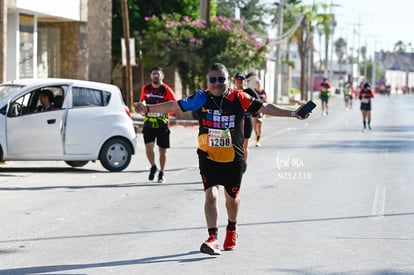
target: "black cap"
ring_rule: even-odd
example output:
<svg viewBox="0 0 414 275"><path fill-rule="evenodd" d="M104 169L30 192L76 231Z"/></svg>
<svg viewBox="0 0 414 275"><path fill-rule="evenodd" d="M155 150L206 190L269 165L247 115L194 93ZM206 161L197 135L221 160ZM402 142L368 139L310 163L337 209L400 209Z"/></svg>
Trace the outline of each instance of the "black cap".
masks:
<svg viewBox="0 0 414 275"><path fill-rule="evenodd" d="M237 73L236 73L234 77L235 79L238 78L242 78L244 81L246 79L246 75L244 73L240 72L239 72Z"/></svg>
<svg viewBox="0 0 414 275"><path fill-rule="evenodd" d="M371 87L369 83L367 82L368 83L364 83L363 88L366 89L370 89Z"/></svg>

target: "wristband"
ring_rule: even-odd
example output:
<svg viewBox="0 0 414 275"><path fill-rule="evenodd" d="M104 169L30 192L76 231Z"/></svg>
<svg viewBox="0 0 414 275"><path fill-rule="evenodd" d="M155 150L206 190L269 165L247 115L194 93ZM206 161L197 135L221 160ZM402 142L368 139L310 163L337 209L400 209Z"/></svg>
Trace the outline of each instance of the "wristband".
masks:
<svg viewBox="0 0 414 275"><path fill-rule="evenodd" d="M150 107L148 106L146 106L146 113L149 113L150 111Z"/></svg>
<svg viewBox="0 0 414 275"><path fill-rule="evenodd" d="M291 117L296 117L296 111L291 111Z"/></svg>

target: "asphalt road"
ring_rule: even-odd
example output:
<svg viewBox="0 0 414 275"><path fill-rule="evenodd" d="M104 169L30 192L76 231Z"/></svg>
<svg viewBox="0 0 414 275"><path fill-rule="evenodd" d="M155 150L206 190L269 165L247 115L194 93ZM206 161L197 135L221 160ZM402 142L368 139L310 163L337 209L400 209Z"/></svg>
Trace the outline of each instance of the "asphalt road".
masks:
<svg viewBox="0 0 414 275"><path fill-rule="evenodd" d="M414 274L414 195L412 181L414 174L414 96L376 97L373 104L372 131L363 132L358 102L352 110L345 110L341 97L331 98L329 116L322 116L318 106L309 120L303 121L287 118L266 118L263 127L262 147L258 148L251 142L248 168L243 181L238 226L238 249L216 257L199 253L199 246L207 237L203 206L204 195L198 172L198 164L195 152L197 128L172 128L172 148L168 151L167 182L163 184L148 182L148 167L141 138L133 163L122 173L110 173L104 170L99 163L91 163L81 169L73 169L60 162L9 162L0 165L0 274ZM219 204L221 212L219 238L223 241L226 222L224 199L221 188Z"/></svg>

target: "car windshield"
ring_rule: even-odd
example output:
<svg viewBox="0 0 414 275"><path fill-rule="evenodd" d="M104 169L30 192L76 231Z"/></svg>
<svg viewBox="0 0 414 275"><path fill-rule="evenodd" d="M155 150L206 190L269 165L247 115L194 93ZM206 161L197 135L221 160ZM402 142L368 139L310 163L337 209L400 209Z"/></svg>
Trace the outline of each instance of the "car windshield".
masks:
<svg viewBox="0 0 414 275"><path fill-rule="evenodd" d="M23 87L22 85L0 85L0 100L1 100L7 97Z"/></svg>

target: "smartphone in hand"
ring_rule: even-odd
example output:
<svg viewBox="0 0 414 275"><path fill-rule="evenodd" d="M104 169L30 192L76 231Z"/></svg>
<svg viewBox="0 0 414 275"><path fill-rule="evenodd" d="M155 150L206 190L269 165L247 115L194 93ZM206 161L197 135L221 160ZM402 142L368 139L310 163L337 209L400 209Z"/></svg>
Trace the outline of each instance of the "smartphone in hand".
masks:
<svg viewBox="0 0 414 275"><path fill-rule="evenodd" d="M305 118L305 116L313 110L316 106L316 104L312 101L311 100L309 101L298 111L298 115L303 118Z"/></svg>

